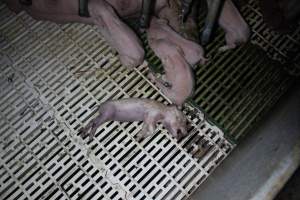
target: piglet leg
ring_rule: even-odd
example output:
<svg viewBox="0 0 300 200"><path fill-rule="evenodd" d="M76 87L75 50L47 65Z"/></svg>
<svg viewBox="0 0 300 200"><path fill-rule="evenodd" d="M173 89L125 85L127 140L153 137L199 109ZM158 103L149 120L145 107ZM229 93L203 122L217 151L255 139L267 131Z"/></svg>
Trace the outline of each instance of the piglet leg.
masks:
<svg viewBox="0 0 300 200"><path fill-rule="evenodd" d="M105 106L100 106L98 110L97 109L97 113L100 113L97 117L93 119L83 128L79 130L80 135L83 137L87 136L87 134L90 138L90 141L94 136L98 127L102 124L106 122L111 120L113 118L114 112L113 107L110 109L105 108Z"/></svg>
<svg viewBox="0 0 300 200"><path fill-rule="evenodd" d="M155 77L151 72L150 74L149 72L148 77L152 82L154 82L157 87L161 90L163 94L167 96L172 102L176 102L177 97L176 96L173 91L172 88L171 84L168 84L168 82L164 82L162 79Z"/></svg>
<svg viewBox="0 0 300 200"><path fill-rule="evenodd" d="M172 43L178 47L183 51L183 55L186 60L192 66L199 62L204 65L207 60L204 56L204 51L202 47L198 44L192 41L188 40L184 38L169 27L165 20L158 19L154 17L153 16L150 27L147 32L149 44L152 40L164 40L168 41Z"/></svg>
<svg viewBox="0 0 300 200"><path fill-rule="evenodd" d="M156 127L156 123L154 119L152 118L151 118L147 120L146 119L141 130L136 136L138 140L144 139L145 138L154 134Z"/></svg>
<svg viewBox="0 0 300 200"><path fill-rule="evenodd" d="M144 123L141 130L137 133L136 137L138 141L142 140L142 139L146 138L149 133L149 125L145 123Z"/></svg>
<svg viewBox="0 0 300 200"><path fill-rule="evenodd" d="M166 76L164 75L157 74L159 75L154 74L151 72L149 72L147 77L154 82L159 82L163 85L168 88L171 88L172 87L171 83L168 82ZM160 75L162 77L157 77Z"/></svg>
<svg viewBox="0 0 300 200"><path fill-rule="evenodd" d="M104 0L91 0L89 3L89 11L92 18L93 18L94 24L100 27L100 31L103 36L114 49L116 49L120 57L121 63L127 67L132 68L137 66L143 62L144 56L144 50L141 45L141 43L135 34L126 24L121 21L111 6Z"/></svg>

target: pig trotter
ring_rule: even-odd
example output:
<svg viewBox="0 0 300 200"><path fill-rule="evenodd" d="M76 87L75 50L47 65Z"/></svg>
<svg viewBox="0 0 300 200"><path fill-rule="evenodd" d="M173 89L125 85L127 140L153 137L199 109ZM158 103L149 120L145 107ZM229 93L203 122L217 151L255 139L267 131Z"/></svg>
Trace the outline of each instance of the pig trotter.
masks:
<svg viewBox="0 0 300 200"><path fill-rule="evenodd" d="M172 84L168 82L163 82L163 85L167 88L171 88L172 86Z"/></svg>
<svg viewBox="0 0 300 200"><path fill-rule="evenodd" d="M86 127L79 130L80 135L83 137L89 135L90 139L91 140L94 136L98 127L102 124L107 121L113 116L114 108L108 109L106 108L108 107L106 103L104 103L99 106L96 112L100 114L95 118L90 121L86 126Z"/></svg>
<svg viewBox="0 0 300 200"><path fill-rule="evenodd" d="M238 46L234 43L226 45L225 45L219 48L220 53L221 52L224 52L228 50L236 48Z"/></svg>
<svg viewBox="0 0 300 200"><path fill-rule="evenodd" d="M98 126L96 122L97 122L97 118L93 119L92 121L90 121L86 127L79 130L79 133L83 138L88 135L89 137L89 141L90 139L91 141L94 136Z"/></svg>
<svg viewBox="0 0 300 200"><path fill-rule="evenodd" d="M138 141L140 141L147 137L147 136L149 133L149 129L148 125L144 123L141 130L137 133L136 137Z"/></svg>
<svg viewBox="0 0 300 200"><path fill-rule="evenodd" d="M147 116L149 117L145 117L145 120L143 126L141 130L136 136L138 140L141 140L154 134L156 127L155 117L153 117Z"/></svg>

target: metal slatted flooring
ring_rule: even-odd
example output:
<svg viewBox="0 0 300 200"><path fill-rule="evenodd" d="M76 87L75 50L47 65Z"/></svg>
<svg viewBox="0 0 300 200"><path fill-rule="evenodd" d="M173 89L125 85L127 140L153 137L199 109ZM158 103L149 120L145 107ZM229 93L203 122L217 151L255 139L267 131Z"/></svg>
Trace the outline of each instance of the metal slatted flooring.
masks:
<svg viewBox="0 0 300 200"><path fill-rule="evenodd" d="M80 24L57 25L53 23L36 21L23 12L16 16L4 5L0 3L0 66L1 70L0 79L0 150L0 200L15 199L112 199L121 200L160 199L185 199L198 187L232 150L234 145L226 140L221 130L207 121L202 113L194 107L186 106L185 111L191 125L189 136L179 143L169 136L166 130L160 125L155 135L140 142L133 139L141 128L141 123L127 123L109 122L99 128L93 141L83 140L78 135L79 128L85 125L95 114L95 106L107 100L131 97L150 98L168 104L168 100L145 78L148 68L146 63L133 70L128 70L121 65L118 59L101 37L96 27Z"/></svg>

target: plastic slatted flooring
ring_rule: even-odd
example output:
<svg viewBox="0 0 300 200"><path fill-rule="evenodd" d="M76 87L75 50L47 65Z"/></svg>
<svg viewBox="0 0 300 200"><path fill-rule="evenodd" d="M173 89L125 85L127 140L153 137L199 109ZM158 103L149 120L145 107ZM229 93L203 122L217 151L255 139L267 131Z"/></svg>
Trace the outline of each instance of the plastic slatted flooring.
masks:
<svg viewBox="0 0 300 200"><path fill-rule="evenodd" d="M196 81L195 94L192 100L190 101L192 105L198 105L201 110L216 124L223 129L226 134L232 141L239 142L251 129L254 130L255 126L294 82L295 75L299 76L300 70L299 66L290 67L290 65L284 66L283 64L289 61L288 52L300 49L300 27L295 31L288 35L282 35L270 30L264 22L256 0L249 0L249 3L242 8L242 14L250 26L252 31L251 42L231 51L223 52L219 52L218 49L225 44L224 33L219 29L216 34L214 39L206 48L207 57L210 58L206 65L199 65L195 67ZM147 45L147 58L153 67L161 70L161 63ZM201 16L199 26L202 31L204 25L205 15ZM142 39L146 41L145 34Z"/></svg>
<svg viewBox="0 0 300 200"><path fill-rule="evenodd" d="M208 122L201 112L189 106L184 109L191 125L188 137L178 143L168 135L167 131L160 126L155 135L140 142L133 139L141 128L141 123L127 123L109 122L99 128L93 141L83 140L78 135L78 130L88 122L95 114L95 106L107 100L131 97L150 98L167 104L168 100L145 78L148 70L146 63L133 70L125 69L102 38L95 27L79 24L58 25L54 23L36 21L23 12L16 16L0 3L0 92L0 200L17 199L114 199L118 200L141 199L185 199L199 186L230 152L234 146L224 139L222 131Z"/></svg>
<svg viewBox="0 0 300 200"><path fill-rule="evenodd" d="M270 30L264 22L257 0L249 0L249 3L243 7L242 12L243 16L250 26L252 31L251 42L235 50L224 53L218 52L218 48L225 43L223 33L219 33L211 44L207 47L208 51L208 56L212 58L210 62L204 66L200 66L196 69L198 85L194 101L233 139L237 142L251 130L255 130L255 126L287 90L293 84L294 78L289 74L299 75L300 68L294 67L284 70L285 66L283 64L289 60L288 51L293 51L300 47L300 27L292 33L287 35L282 35Z"/></svg>

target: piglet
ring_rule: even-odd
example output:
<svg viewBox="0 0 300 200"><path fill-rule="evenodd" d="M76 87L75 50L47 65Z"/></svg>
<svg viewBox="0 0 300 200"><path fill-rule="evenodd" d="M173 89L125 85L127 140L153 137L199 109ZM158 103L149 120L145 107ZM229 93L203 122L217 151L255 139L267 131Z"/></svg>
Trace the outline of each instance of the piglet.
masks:
<svg viewBox="0 0 300 200"><path fill-rule="evenodd" d="M188 40L184 38L169 27L166 20L160 19L153 17L151 21L150 27L147 31L147 34L148 40L160 40L158 39L169 41L182 50L182 55L190 65L194 65L199 62L204 65L207 60L204 56L204 51L202 47L198 44L192 41Z"/></svg>
<svg viewBox="0 0 300 200"><path fill-rule="evenodd" d="M55 0L37 0L39 1L32 0L32 5L29 6L21 5L18 0L5 0L10 9L16 12L19 12L24 9L29 15L38 20L47 20L58 23L66 23L75 22L96 25L103 36L113 49L119 53L120 60L123 65L129 68L135 67L141 64L144 59L144 51L141 42L134 32L121 20L112 5L104 0L88 0L88 9L90 17L80 17L78 14L78 1L72 0L65 0L61 1ZM128 9L127 13L139 11L134 10L136 2L135 4L133 0L128 0L123 3L130 5L132 9Z"/></svg>
<svg viewBox="0 0 300 200"><path fill-rule="evenodd" d="M132 30L123 22L120 19L111 6L104 0L90 0L89 4L89 8L90 14L93 20L94 24L98 26L101 33L111 46L117 50L119 54L120 58L122 64L129 68L135 67L142 63L144 59L144 50L138 38Z"/></svg>
<svg viewBox="0 0 300 200"><path fill-rule="evenodd" d="M197 13L197 7L193 6L191 13L187 17L185 22L183 24L181 17L182 6L179 0L170 0L165 4L166 5L156 12L159 19L165 19L170 27L175 31L185 38L193 41L198 42L199 38L199 31L196 23Z"/></svg>
<svg viewBox="0 0 300 200"><path fill-rule="evenodd" d="M165 74L161 78L155 77L151 72L148 76L162 91L172 102L180 107L189 97L193 95L195 82L193 72L190 66L185 59L182 49L178 47L169 41L164 39L159 39L157 40L148 38L150 47L154 50L155 54L159 57L162 62L164 68Z"/></svg>
<svg viewBox="0 0 300 200"><path fill-rule="evenodd" d="M88 123L87 126L81 129L80 132L83 137L89 135L91 139L95 133L97 128L105 122L115 120L113 121L127 122L142 121L144 122L143 126L141 130L137 136L140 139L147 137L153 134L156 128L156 123L161 122L173 137L179 139L183 136L187 135L186 123L186 119L182 112L174 105L168 106L150 99L130 98L127 99L116 100L108 101L103 103L99 106L98 111L99 115Z"/></svg>
<svg viewBox="0 0 300 200"><path fill-rule="evenodd" d="M250 36L250 29L248 25L243 18L231 0L225 0L223 8L222 8L218 23L219 23L220 27L225 31L225 35L226 45L219 48L220 51L224 51L235 48L240 44L247 42Z"/></svg>

